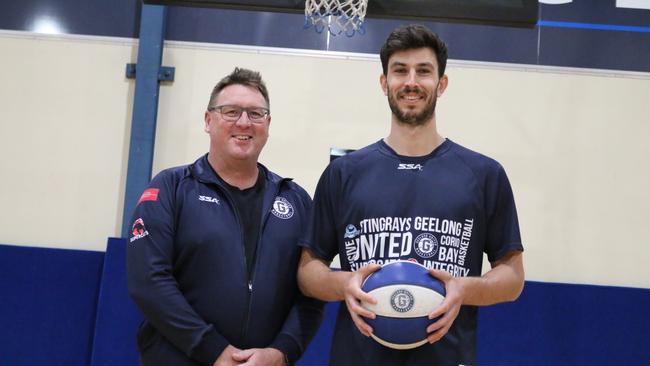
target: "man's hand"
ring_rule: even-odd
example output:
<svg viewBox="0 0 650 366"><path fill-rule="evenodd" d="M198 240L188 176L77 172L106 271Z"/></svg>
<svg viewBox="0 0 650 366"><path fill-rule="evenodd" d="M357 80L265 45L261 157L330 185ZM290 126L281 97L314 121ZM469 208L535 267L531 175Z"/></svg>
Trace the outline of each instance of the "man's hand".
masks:
<svg viewBox="0 0 650 366"><path fill-rule="evenodd" d="M249 366L286 366L284 354L276 348L253 348L251 349L242 350L232 354L233 360L237 362L236 365Z"/></svg>
<svg viewBox="0 0 650 366"><path fill-rule="evenodd" d="M462 285L462 279L456 278L445 271L430 269L430 274L444 283L446 294L444 301L435 309L429 315L429 319L441 318L426 328L428 335L427 339L429 343L433 343L441 339L449 330L454 321L458 315L461 306L463 302L464 293L464 289Z"/></svg>
<svg viewBox="0 0 650 366"><path fill-rule="evenodd" d="M363 317L374 319L376 315L372 312L362 307L359 301L364 301L369 303L376 304L377 300L373 297L362 290L361 286L366 278L372 273L382 267L376 264L372 264L361 268L355 272L348 272L349 274L348 278L344 285L343 292L345 302L354 323L361 333L367 337L374 331L362 318Z"/></svg>
<svg viewBox="0 0 650 366"><path fill-rule="evenodd" d="M429 314L430 319L441 317L427 328L429 342L433 343L441 339L448 331L458 315L461 305L484 306L503 302L516 300L522 291L524 283L524 274L522 253L518 251L511 251L495 262L491 263L492 269L480 277L469 276L456 278L444 271L430 269L429 272L444 283L447 295L441 305Z"/></svg>
<svg viewBox="0 0 650 366"><path fill-rule="evenodd" d="M240 365L241 363L236 361L233 357L234 353L242 351L232 345L228 345L214 363L213 366L227 366Z"/></svg>

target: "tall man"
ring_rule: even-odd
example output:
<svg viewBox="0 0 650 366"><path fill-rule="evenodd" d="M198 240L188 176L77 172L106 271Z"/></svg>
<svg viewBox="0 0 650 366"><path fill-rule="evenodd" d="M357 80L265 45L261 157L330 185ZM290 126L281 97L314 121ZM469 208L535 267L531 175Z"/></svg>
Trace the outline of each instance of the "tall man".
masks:
<svg viewBox="0 0 650 366"><path fill-rule="evenodd" d="M143 312L145 319L138 333L138 345L143 365L284 365L296 362L317 329L322 317L322 303L302 296L297 288L296 271L300 256L299 238L306 223L311 201L307 193L289 178L281 178L259 163L258 157L267 140L271 120L268 91L258 72L237 68L214 87L205 114L205 131L210 137L210 151L190 165L164 170L154 178L140 199L134 213L132 232L127 251L128 286L131 296Z"/></svg>
<svg viewBox="0 0 650 366"><path fill-rule="evenodd" d="M512 190L503 168L495 161L444 138L438 133L435 109L437 98L443 95L449 81L445 73L447 47L435 34L423 26L412 25L393 30L383 46L380 54L383 70L379 81L392 112L390 134L384 139L332 162L324 172L317 186L310 233L303 249L299 271L299 284L305 294L327 301L344 300L346 305L340 308L332 348L330 364L338 366L358 365L475 365L477 306L515 300L522 290L524 278L521 241ZM360 306L360 300L376 303L374 298L359 288L364 279L383 264L400 259L416 261L430 268L431 274L444 282L447 295L442 305L430 314L430 319L441 317L427 328L429 343L416 349L400 351L387 348L368 338L373 329L362 319L376 316ZM486 252L493 268L481 277L482 255ZM342 271L330 271L328 265L336 254L340 256Z"/></svg>

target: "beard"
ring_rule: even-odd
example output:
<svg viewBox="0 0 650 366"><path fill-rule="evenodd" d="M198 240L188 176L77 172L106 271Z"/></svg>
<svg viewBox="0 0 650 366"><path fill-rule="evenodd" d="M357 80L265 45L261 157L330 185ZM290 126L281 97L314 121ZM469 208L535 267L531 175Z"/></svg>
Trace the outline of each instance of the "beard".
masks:
<svg viewBox="0 0 650 366"><path fill-rule="evenodd" d="M437 96L434 92L426 102L425 106L418 114L416 111L408 110L401 110L398 105L396 99L392 93L388 93L388 100L389 106L393 114L397 119L400 122L407 125L416 126L420 126L426 124L434 114L437 101ZM416 92L420 95L424 94L420 88L413 88L407 87L396 93L398 97L400 94L407 93ZM433 90L437 90L437 88Z"/></svg>

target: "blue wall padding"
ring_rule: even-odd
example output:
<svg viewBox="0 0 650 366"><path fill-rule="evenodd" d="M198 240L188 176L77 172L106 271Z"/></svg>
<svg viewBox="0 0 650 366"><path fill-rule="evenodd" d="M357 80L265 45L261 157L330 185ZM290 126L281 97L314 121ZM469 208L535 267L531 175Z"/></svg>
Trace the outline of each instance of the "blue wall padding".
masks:
<svg viewBox="0 0 650 366"><path fill-rule="evenodd" d="M312 341L300 360L295 364L298 366L324 366L328 365L330 353L331 342L334 332L334 326L339 308L341 302L333 302L325 304L325 312L322 324Z"/></svg>
<svg viewBox="0 0 650 366"><path fill-rule="evenodd" d="M136 332L139 324L142 320L142 315L136 306L129 297L127 289L126 268L126 239L116 238L109 238L106 253L99 294L95 332L91 366L137 365L139 361L136 345Z"/></svg>
<svg viewBox="0 0 650 366"><path fill-rule="evenodd" d="M106 255L100 252L35 248L0 245L0 343L0 365L64 365L69 366L138 365L134 333L142 316L127 295L125 267L125 240L109 239ZM536 365L572 366L579 365L650 365L650 289L527 282L519 301L482 308L479 314L478 345L478 366ZM298 366L326 366L339 302L326 305L323 324Z"/></svg>
<svg viewBox="0 0 650 366"><path fill-rule="evenodd" d="M0 364L15 366L50 365L87 366L90 360L98 290L104 255L102 252L36 248L0 245Z"/></svg>
<svg viewBox="0 0 650 366"><path fill-rule="evenodd" d="M527 282L519 301L482 308L480 312L478 335L478 364L482 366L541 365L650 365L650 289L639 289L615 287Z"/></svg>

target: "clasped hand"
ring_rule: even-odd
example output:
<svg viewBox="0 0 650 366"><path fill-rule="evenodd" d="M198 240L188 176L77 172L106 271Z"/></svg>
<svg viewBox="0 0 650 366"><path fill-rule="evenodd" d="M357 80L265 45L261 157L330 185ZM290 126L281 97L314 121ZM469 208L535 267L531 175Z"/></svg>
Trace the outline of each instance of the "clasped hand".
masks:
<svg viewBox="0 0 650 366"><path fill-rule="evenodd" d="M254 348L241 350L229 344L212 366L286 366L283 353L276 348Z"/></svg>

